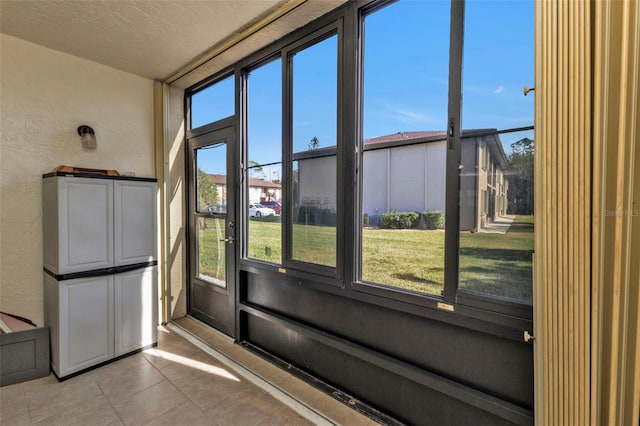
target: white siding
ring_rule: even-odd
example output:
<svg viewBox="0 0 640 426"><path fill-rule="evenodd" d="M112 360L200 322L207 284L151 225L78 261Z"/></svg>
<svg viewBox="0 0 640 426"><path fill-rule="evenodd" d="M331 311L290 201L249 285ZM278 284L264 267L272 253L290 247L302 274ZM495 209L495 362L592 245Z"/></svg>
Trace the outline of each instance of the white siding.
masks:
<svg viewBox="0 0 640 426"><path fill-rule="evenodd" d="M383 213L388 210L388 158L390 153L388 149L382 149L384 150L365 151L364 156L363 179L364 183L363 190L363 212L371 216L375 216Z"/></svg>
<svg viewBox="0 0 640 426"><path fill-rule="evenodd" d="M416 145L365 151L364 155L363 180L363 212L372 215L378 215L392 210L421 212L427 210L435 210L444 211L445 207L446 157L446 142L427 143Z"/></svg>
<svg viewBox="0 0 640 426"><path fill-rule="evenodd" d="M300 160L298 161L299 167L299 202L302 204L312 204L322 208L336 210L336 186L337 182L336 171L336 156L327 156Z"/></svg>

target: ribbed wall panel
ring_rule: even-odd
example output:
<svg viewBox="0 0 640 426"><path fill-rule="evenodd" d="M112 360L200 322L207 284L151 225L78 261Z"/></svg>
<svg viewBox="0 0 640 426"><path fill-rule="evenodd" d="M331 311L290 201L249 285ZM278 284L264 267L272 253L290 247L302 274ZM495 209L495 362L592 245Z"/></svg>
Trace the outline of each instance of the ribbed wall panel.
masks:
<svg viewBox="0 0 640 426"><path fill-rule="evenodd" d="M593 269L594 323L592 351L594 355L592 405L593 425L639 425L640 396L640 317L638 312L640 305L640 136L640 4L635 0L619 0L608 2L596 2L594 8L595 25L594 86L594 172Z"/></svg>
<svg viewBox="0 0 640 426"><path fill-rule="evenodd" d="M640 3L635 0L610 1L538 1L536 5L536 250L534 301L536 380L536 423L542 425L638 425L640 414L640 81Z"/></svg>
<svg viewBox="0 0 640 426"><path fill-rule="evenodd" d="M536 210L535 312L536 402L536 423L542 425L584 425L589 423L590 396L589 389L591 360L590 299L591 191L591 13L589 3L580 1L538 1L536 5L536 145L535 184Z"/></svg>

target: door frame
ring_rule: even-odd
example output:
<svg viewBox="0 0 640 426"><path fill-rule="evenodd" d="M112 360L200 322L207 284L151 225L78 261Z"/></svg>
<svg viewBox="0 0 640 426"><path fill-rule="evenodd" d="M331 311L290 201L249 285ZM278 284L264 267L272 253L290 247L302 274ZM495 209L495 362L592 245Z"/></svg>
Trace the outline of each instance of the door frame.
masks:
<svg viewBox="0 0 640 426"><path fill-rule="evenodd" d="M187 191L187 210L186 214L187 230L187 313L235 339L237 332L236 322L237 296L236 264L238 233L238 223L236 215L237 196L235 189L237 185L236 178L238 174L235 160L237 147L235 117L231 116L200 128L195 131L187 131L185 147L185 160ZM231 242L225 243L225 275L226 287L217 286L200 279L196 276L198 259L197 240L195 235L196 225L196 163L195 150L208 146L213 145L222 140L226 142L226 194L225 239L232 238ZM208 315L204 312L200 313L194 311L193 290L194 282L205 283L213 296L227 299L218 305L223 309L218 317ZM219 214L211 217L221 217Z"/></svg>

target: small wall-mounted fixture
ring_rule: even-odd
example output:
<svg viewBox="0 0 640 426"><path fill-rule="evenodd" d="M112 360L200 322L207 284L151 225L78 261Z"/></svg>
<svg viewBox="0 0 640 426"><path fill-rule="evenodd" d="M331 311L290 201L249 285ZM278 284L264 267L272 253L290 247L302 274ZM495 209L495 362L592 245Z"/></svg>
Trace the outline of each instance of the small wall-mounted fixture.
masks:
<svg viewBox="0 0 640 426"><path fill-rule="evenodd" d="M88 149L96 149L97 146L95 134L94 130L90 126L82 125L77 128L78 135L80 135L83 148Z"/></svg>
<svg viewBox="0 0 640 426"><path fill-rule="evenodd" d="M529 92L533 91L536 89L534 88L530 88L526 86L525 86L523 90L524 96L527 96Z"/></svg>

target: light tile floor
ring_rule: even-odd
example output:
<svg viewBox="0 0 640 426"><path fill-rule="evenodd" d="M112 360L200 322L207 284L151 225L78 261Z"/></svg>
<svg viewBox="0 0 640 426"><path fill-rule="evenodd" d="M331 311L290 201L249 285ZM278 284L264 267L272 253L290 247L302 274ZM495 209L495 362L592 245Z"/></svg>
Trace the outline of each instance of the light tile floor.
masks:
<svg viewBox="0 0 640 426"><path fill-rule="evenodd" d="M59 383L53 375L43 378L0 388L0 425L6 425L227 425L306 425L312 423L299 414L177 334L175 328L160 327L157 347L128 357ZM229 339L189 318L178 321L182 328L197 333L202 339L234 360L297 398L336 424L361 425L370 426L376 423L237 345Z"/></svg>

